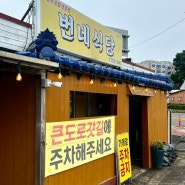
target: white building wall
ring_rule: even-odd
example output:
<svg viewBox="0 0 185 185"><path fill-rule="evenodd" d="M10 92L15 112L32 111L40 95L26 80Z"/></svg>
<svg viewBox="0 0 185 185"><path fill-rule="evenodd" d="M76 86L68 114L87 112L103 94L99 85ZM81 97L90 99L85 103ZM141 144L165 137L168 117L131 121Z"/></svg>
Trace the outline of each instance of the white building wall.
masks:
<svg viewBox="0 0 185 185"><path fill-rule="evenodd" d="M7 20L0 17L0 46L1 48L5 48L10 50L19 51L24 51L25 49L32 40L31 35L31 28L26 27L13 22Z"/></svg>
<svg viewBox="0 0 185 185"><path fill-rule="evenodd" d="M174 67L172 62L166 61L157 61L151 60L148 60L144 61L140 63L137 63L142 66L147 67L150 69L155 70L155 73L159 74L170 75L174 73L175 71L175 67Z"/></svg>
<svg viewBox="0 0 185 185"><path fill-rule="evenodd" d="M149 69L145 69L140 66L135 65L134 66L132 62L128 63L122 62L121 70L122 69L126 69L139 71L149 73L155 73L151 71Z"/></svg>

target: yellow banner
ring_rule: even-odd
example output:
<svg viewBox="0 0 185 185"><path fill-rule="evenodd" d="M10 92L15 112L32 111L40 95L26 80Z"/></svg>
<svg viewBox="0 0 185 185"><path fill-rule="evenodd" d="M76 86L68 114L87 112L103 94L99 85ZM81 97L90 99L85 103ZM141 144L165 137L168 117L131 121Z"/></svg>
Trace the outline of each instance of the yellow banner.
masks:
<svg viewBox="0 0 185 185"><path fill-rule="evenodd" d="M67 170L94 160L108 155L114 153L115 133L115 116L110 116L112 117L107 117L94 119L82 120L71 121L46 123L46 129L45 162L45 177L54 174Z"/></svg>
<svg viewBox="0 0 185 185"><path fill-rule="evenodd" d="M132 175L131 166L130 149L129 144L129 140L128 133L123 133L119 135L117 135L116 144L117 163L118 169L119 183L121 183L125 181L131 177Z"/></svg>
<svg viewBox="0 0 185 185"><path fill-rule="evenodd" d="M101 62L121 67L122 55L122 36L118 33L113 31L102 25L87 17L65 4L60 1L56 0L40 0L40 31L44 31L47 28L54 33L59 43L57 47L61 49L70 53L75 54L81 58L85 57L86 58L95 60Z"/></svg>

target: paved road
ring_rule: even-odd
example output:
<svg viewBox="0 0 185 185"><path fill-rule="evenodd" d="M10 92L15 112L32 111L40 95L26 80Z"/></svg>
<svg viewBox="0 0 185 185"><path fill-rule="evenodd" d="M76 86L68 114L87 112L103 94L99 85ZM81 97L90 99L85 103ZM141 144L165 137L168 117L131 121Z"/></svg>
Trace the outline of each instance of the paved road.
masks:
<svg viewBox="0 0 185 185"><path fill-rule="evenodd" d="M144 169L139 167L135 165L132 166L132 180L124 183L126 185L185 185L185 139L182 135L185 134L185 128L181 136L173 135L172 136L172 145L173 143L177 150L177 157L175 161L170 166L164 167L161 169L152 169L154 168L148 169ZM174 126L171 128L176 128L177 131L181 129L182 128ZM177 148L180 147L180 150Z"/></svg>
<svg viewBox="0 0 185 185"><path fill-rule="evenodd" d="M171 129L171 133L172 135L181 136L185 136L185 127L172 126Z"/></svg>
<svg viewBox="0 0 185 185"><path fill-rule="evenodd" d="M148 169L136 168L136 166L133 170L132 182L127 182L124 184L135 185L185 185L185 167L184 169L185 163L185 152L178 152L177 155L178 156L176 160L172 165L167 167L163 167L162 169Z"/></svg>
<svg viewBox="0 0 185 185"><path fill-rule="evenodd" d="M172 113L172 126L179 126L180 124L181 127L185 127L185 113Z"/></svg>
<svg viewBox="0 0 185 185"><path fill-rule="evenodd" d="M177 157L174 163L171 164L171 166L164 167L161 169L157 169L157 170L152 168L150 169L144 169L137 166L132 166L132 180L125 183L125 185L185 185L185 114L173 113L172 116L172 127L171 125L172 133L172 143L175 147L177 150ZM179 120L180 122L180 127L179 124Z"/></svg>

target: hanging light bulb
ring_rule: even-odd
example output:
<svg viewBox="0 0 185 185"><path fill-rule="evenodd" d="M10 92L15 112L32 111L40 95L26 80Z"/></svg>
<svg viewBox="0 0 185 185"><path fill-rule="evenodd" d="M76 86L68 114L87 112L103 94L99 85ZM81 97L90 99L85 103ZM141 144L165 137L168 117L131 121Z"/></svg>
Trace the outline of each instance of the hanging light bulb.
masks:
<svg viewBox="0 0 185 185"><path fill-rule="evenodd" d="M63 75L62 77L60 66L59 68L59 72L57 76L57 77L59 80L62 79Z"/></svg>
<svg viewBox="0 0 185 185"><path fill-rule="evenodd" d="M58 73L57 77L59 80L63 78L61 77L63 77L61 73Z"/></svg>
<svg viewBox="0 0 185 185"><path fill-rule="evenodd" d="M90 77L90 83L89 81L90 85L92 85L94 81L93 80L93 76Z"/></svg>
<svg viewBox="0 0 185 185"><path fill-rule="evenodd" d="M114 83L114 87L117 87L117 84L115 80Z"/></svg>
<svg viewBox="0 0 185 185"><path fill-rule="evenodd" d="M18 67L17 72L16 81L21 81L22 79L21 72L21 68L20 63L18 63Z"/></svg>
<svg viewBox="0 0 185 185"><path fill-rule="evenodd" d="M90 80L90 85L94 84L93 83L93 79Z"/></svg>
<svg viewBox="0 0 185 185"><path fill-rule="evenodd" d="M144 91L147 92L148 92L148 88L146 86Z"/></svg>
<svg viewBox="0 0 185 185"><path fill-rule="evenodd" d="M155 89L154 92L157 93L157 89Z"/></svg>
<svg viewBox="0 0 185 185"><path fill-rule="evenodd" d="M131 89L134 90L135 90L135 88L134 84L133 84Z"/></svg>
<svg viewBox="0 0 185 185"><path fill-rule="evenodd" d="M22 79L22 77L20 73L18 73L16 77L17 82L18 81L21 81Z"/></svg>

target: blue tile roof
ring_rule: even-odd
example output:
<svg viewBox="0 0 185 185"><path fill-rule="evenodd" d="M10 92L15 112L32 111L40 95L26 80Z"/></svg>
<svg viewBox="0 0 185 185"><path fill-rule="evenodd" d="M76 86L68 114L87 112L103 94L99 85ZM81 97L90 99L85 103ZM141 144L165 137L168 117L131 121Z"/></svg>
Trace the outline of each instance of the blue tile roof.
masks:
<svg viewBox="0 0 185 185"><path fill-rule="evenodd" d="M106 78L119 81L122 82L131 83L137 85L141 85L153 88L165 90L171 90L173 89L173 85L170 80L169 76L166 76L162 75L143 72L134 70L124 69L119 69L112 66L105 66L94 62L84 61L70 57L56 54L54 52L57 48L56 46L58 43L54 34L47 29L45 31L41 32L35 40L31 42L29 46L27 52L17 52L17 54L37 58L44 58L50 60L54 62L59 63L61 69L63 68L67 68L76 72L92 74L90 75L96 75L102 78Z"/></svg>
<svg viewBox="0 0 185 185"><path fill-rule="evenodd" d="M171 82L169 77L167 76L162 75L143 72L138 71L134 70L122 69L116 69L113 67L108 66L104 66L99 64L87 61L84 61L66 56L53 54L53 55L48 53L44 55L47 59L48 55L50 57L52 56L52 61L55 62L59 63L61 68L63 67L65 68L66 67L78 72L90 73L91 74L98 75L104 78L109 78L114 80L123 81L137 85L141 85L141 84L148 87L165 90L171 90L173 89L173 85ZM40 54L31 52L17 52L17 54L22 55L24 55L32 57L39 58Z"/></svg>

